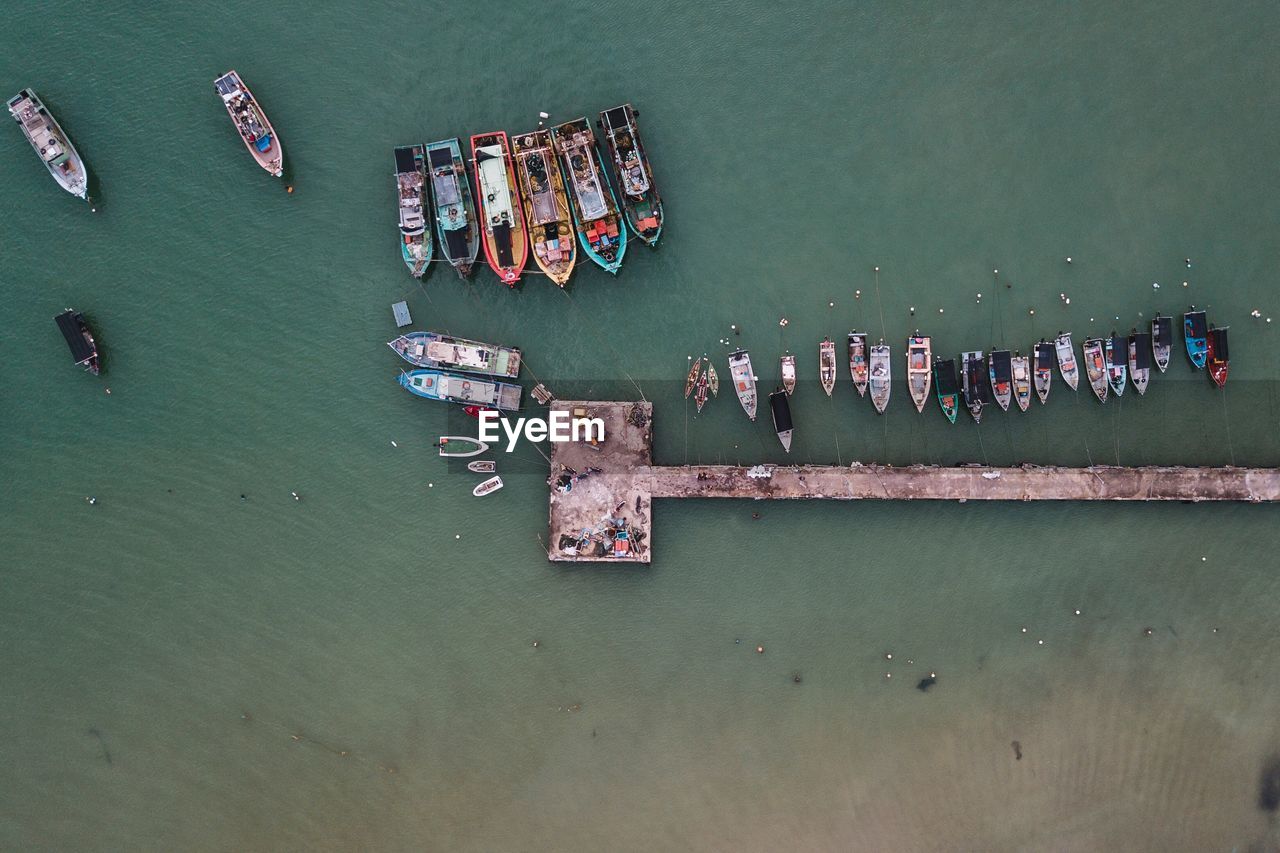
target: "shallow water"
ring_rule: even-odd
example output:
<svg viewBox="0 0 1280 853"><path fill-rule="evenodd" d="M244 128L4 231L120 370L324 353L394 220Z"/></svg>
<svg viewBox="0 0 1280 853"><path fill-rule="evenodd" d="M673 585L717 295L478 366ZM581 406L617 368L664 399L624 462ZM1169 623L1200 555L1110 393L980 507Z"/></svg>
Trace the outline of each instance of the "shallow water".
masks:
<svg viewBox="0 0 1280 853"><path fill-rule="evenodd" d="M5 263L0 273L0 554L0 846L9 849L1052 849L1224 849L1278 841L1258 785L1277 742L1276 523L1271 507L658 502L651 568L554 568L546 562L545 462L529 447L500 463L507 488L475 504L469 479L434 460L431 441L461 420L396 388L390 303L406 297L418 325L523 347L530 372L561 394L653 400L659 462L784 459L766 423L750 424L726 396L695 417L680 395L687 356L710 352L725 375L723 338L750 348L765 391L787 347L801 362L793 458L804 461L1279 464L1276 343L1275 295L1277 111L1274 4L1085 4L1033 11L970 3L849 10L839 4L788 10L747 4L503 7L229 5L163 12L139 5L13 9L0 78L36 88L73 136L96 178L96 215L55 189L13 126L0 135ZM638 106L670 218L658 252L632 246L619 279L582 267L565 295L534 276L512 293L483 270L466 286L439 268L418 288L396 252L391 146L570 117L628 99ZM815 387L817 341L859 326L895 348L918 326L945 355L1001 343L1026 351L1039 336L1119 331L1195 302L1232 330L1232 381L1218 393L1179 356L1145 396L1101 405L1056 383L1048 406L949 427L932 405L918 416L899 381L884 418L842 382L830 401ZM245 75L282 135L292 196L250 162L209 85L228 66ZM69 304L88 313L105 351L102 378L76 373L49 318Z"/></svg>

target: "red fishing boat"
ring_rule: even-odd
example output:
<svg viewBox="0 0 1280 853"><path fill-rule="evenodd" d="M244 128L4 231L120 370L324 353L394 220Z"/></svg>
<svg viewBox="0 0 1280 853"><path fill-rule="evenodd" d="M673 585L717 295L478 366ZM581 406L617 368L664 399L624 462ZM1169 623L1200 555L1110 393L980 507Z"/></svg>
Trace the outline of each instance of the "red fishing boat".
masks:
<svg viewBox="0 0 1280 853"><path fill-rule="evenodd" d="M1227 339L1227 327L1216 328L1211 327L1206 338L1206 365L1212 381L1220 388L1224 386L1228 376L1229 358Z"/></svg>
<svg viewBox="0 0 1280 853"><path fill-rule="evenodd" d="M471 146L476 182L482 242L488 263L505 285L514 286L518 281L527 261L528 249L527 233L511 159L507 135L500 131L471 136Z"/></svg>

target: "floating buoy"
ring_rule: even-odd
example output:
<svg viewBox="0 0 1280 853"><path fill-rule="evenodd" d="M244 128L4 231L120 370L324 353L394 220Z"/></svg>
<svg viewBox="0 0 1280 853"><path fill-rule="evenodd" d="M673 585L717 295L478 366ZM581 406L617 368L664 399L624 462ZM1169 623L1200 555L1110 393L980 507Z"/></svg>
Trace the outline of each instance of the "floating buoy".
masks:
<svg viewBox="0 0 1280 853"><path fill-rule="evenodd" d="M390 444L394 447L398 447L398 445L396 441L392 440Z"/></svg>
<svg viewBox="0 0 1280 853"><path fill-rule="evenodd" d="M287 193L291 194L294 192L294 188L292 185L288 185L290 186L287 186Z"/></svg>

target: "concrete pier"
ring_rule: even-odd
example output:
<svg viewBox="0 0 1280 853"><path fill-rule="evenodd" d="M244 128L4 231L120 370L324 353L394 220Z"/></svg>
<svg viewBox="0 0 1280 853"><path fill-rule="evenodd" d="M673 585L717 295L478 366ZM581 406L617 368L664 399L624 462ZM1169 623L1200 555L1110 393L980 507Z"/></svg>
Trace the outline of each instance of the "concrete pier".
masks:
<svg viewBox="0 0 1280 853"><path fill-rule="evenodd" d="M650 403L558 401L555 409L584 409L605 422L605 440L597 450L582 444L552 444L549 558L554 561L651 562L651 503L654 498L734 498L757 499L897 500L1217 501L1280 502L1280 469L1176 467L1099 467L1077 468L1026 466L1012 468L862 465L840 466L653 466L652 461L652 407ZM571 480L568 492L556 486ZM616 547L620 530L626 544ZM582 478L588 467L601 469Z"/></svg>

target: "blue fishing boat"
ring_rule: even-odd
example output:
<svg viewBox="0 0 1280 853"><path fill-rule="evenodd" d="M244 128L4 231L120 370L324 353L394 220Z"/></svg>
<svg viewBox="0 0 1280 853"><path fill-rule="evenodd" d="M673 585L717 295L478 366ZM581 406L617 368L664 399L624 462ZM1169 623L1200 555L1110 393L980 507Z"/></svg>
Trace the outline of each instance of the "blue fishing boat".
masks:
<svg viewBox="0 0 1280 853"><path fill-rule="evenodd" d="M1128 354L1127 342L1113 331L1112 335L1104 342L1104 352L1107 369L1107 380L1113 393L1118 397L1122 396L1126 386L1128 376L1127 372Z"/></svg>
<svg viewBox="0 0 1280 853"><path fill-rule="evenodd" d="M552 134L568 185L575 228L581 245L588 256L606 271L616 275L622 263L626 248L626 229L592 130L585 116L553 127Z"/></svg>
<svg viewBox="0 0 1280 853"><path fill-rule="evenodd" d="M517 377L521 366L521 352L518 348L501 346L465 339L429 331L408 332L387 344L407 361L417 367L429 369L451 369L465 372L512 378Z"/></svg>
<svg viewBox="0 0 1280 853"><path fill-rule="evenodd" d="M403 259L412 276L420 278L425 272L433 255L433 242L427 218L429 209L429 188L427 182L423 145L400 146L394 149L399 216L400 241Z"/></svg>
<svg viewBox="0 0 1280 853"><path fill-rule="evenodd" d="M480 379L455 373L422 369L401 373L398 380L400 385L412 394L429 399L455 403L466 406L481 406L506 411L519 411L522 389L519 385Z"/></svg>
<svg viewBox="0 0 1280 853"><path fill-rule="evenodd" d="M470 273L479 252L479 239L476 212L465 170L465 164L459 139L451 138L427 144L426 148L435 207L435 223L442 253L462 279L466 279Z"/></svg>
<svg viewBox="0 0 1280 853"><path fill-rule="evenodd" d="M1202 369L1206 366L1207 354L1207 326L1206 313L1202 311L1190 311L1183 314L1185 344L1189 359L1196 369Z"/></svg>

